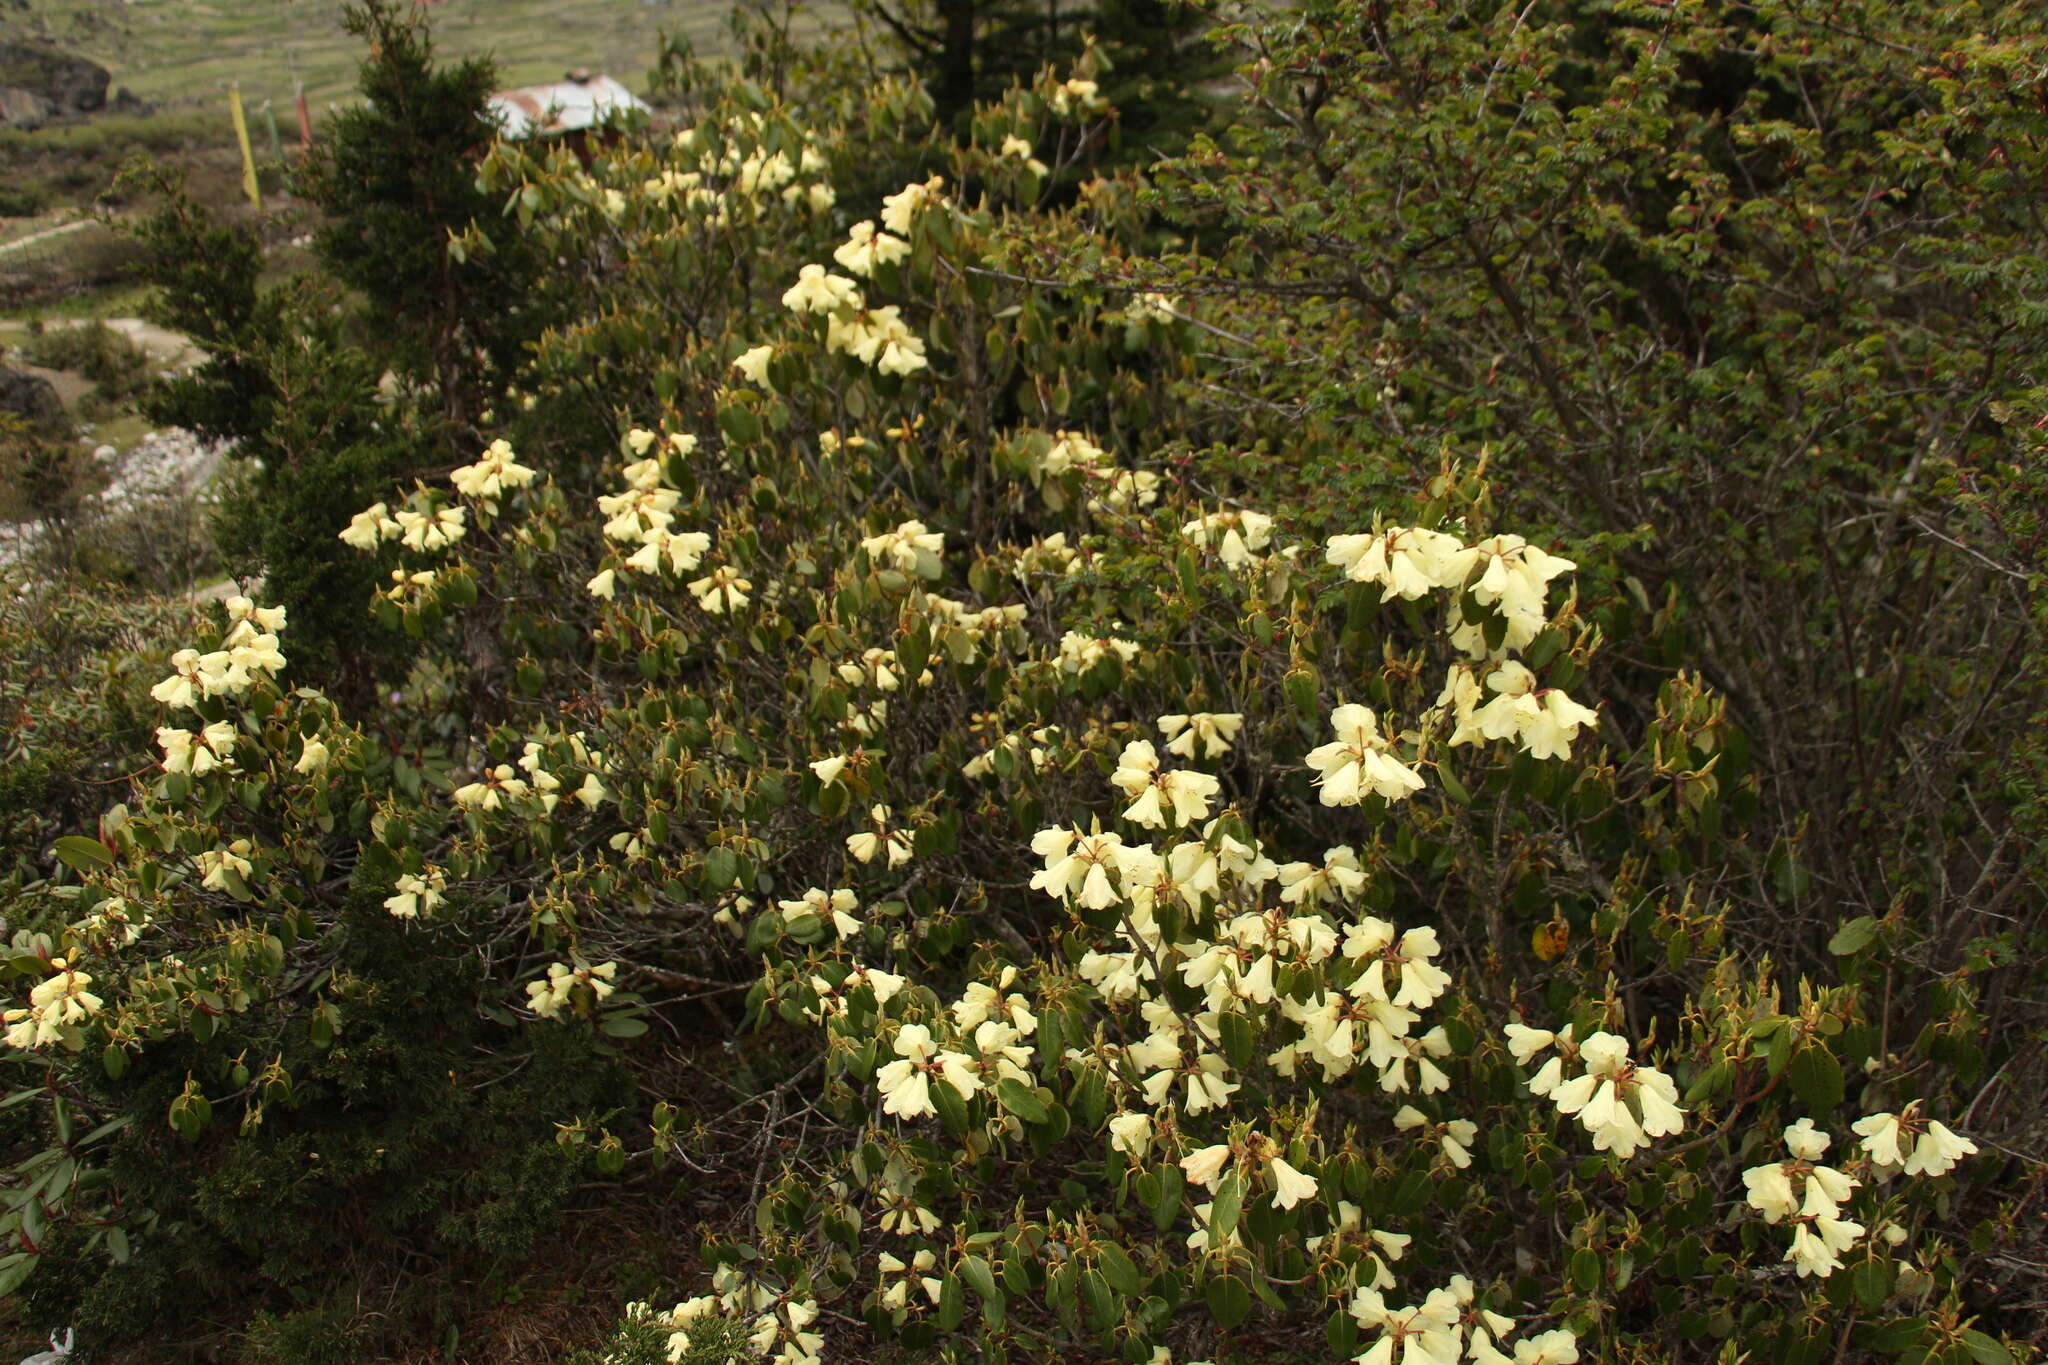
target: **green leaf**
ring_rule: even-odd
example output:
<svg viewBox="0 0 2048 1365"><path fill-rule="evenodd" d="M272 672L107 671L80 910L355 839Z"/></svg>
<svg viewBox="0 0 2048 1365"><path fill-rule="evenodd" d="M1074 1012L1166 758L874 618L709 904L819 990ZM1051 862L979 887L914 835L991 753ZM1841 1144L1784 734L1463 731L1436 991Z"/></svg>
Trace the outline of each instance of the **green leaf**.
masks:
<svg viewBox="0 0 2048 1365"><path fill-rule="evenodd" d="M1326 1340L1332 1354L1340 1358L1350 1358L1356 1353L1358 1329L1356 1324L1347 1311L1340 1309L1329 1318L1326 1330Z"/></svg>
<svg viewBox="0 0 2048 1365"><path fill-rule="evenodd" d="M765 911L756 917L750 924L745 941L746 951L751 954L760 954L772 946L781 938L785 922L776 911Z"/></svg>
<svg viewBox="0 0 2048 1365"><path fill-rule="evenodd" d="M1768 1075L1775 1077L1783 1071L1791 1057L1794 1038L1794 1032L1788 1028L1774 1033L1766 1046L1765 1055Z"/></svg>
<svg viewBox="0 0 2048 1365"><path fill-rule="evenodd" d="M949 1133L957 1135L964 1133L968 1126L969 1116L964 1100L952 1086L941 1080L929 1086L930 1098L943 1125Z"/></svg>
<svg viewBox="0 0 2048 1365"><path fill-rule="evenodd" d="M992 1268L987 1260L977 1255L968 1255L962 1259L959 1268L960 1275L968 1285L972 1287L983 1300L995 1300L1001 1297L996 1284Z"/></svg>
<svg viewBox="0 0 2048 1365"><path fill-rule="evenodd" d="M748 444L758 437L761 429L758 417L748 409L735 405L727 405L718 410L717 421L721 430L733 444Z"/></svg>
<svg viewBox="0 0 2048 1365"><path fill-rule="evenodd" d="M1874 1327L1863 1336L1862 1344L1865 1348L1886 1354L1897 1355L1920 1346L1928 1339L1929 1329L1923 1320L1916 1318L1894 1320Z"/></svg>
<svg viewBox="0 0 2048 1365"><path fill-rule="evenodd" d="M1389 1210L1395 1214L1404 1215L1416 1213L1430 1202L1432 1191L1431 1180L1426 1172L1410 1172L1399 1181L1389 1199Z"/></svg>
<svg viewBox="0 0 2048 1365"><path fill-rule="evenodd" d="M602 1032L609 1036L620 1038L632 1038L647 1033L649 1026L645 1019L625 1014L614 1014L606 1016L601 1025Z"/></svg>
<svg viewBox="0 0 2048 1365"><path fill-rule="evenodd" d="M1232 1066L1241 1071L1249 1066L1253 1058L1255 1043L1251 1021L1241 1011L1222 1014L1217 1025L1223 1052Z"/></svg>
<svg viewBox="0 0 2048 1365"><path fill-rule="evenodd" d="M111 1257L116 1264L126 1263L132 1254L129 1239L125 1230L118 1226L108 1228L107 1243Z"/></svg>
<svg viewBox="0 0 2048 1365"><path fill-rule="evenodd" d="M2001 1343L1984 1333L1973 1329L1965 1329L1961 1335L1961 1342L1977 1365L2013 1365L2013 1358L2010 1353Z"/></svg>
<svg viewBox="0 0 2048 1365"><path fill-rule="evenodd" d="M1063 1140L1071 1128L1071 1116L1065 1107L1055 1101L1047 1106L1047 1120L1033 1131L1033 1140L1041 1152L1047 1150L1050 1145ZM1037 1141L1042 1137L1044 1141L1043 1146Z"/></svg>
<svg viewBox="0 0 2048 1365"><path fill-rule="evenodd" d="M114 858L110 851L97 839L74 835L59 838L52 849L60 860L75 871L83 874L113 866Z"/></svg>
<svg viewBox="0 0 2048 1365"><path fill-rule="evenodd" d="M1507 634L1508 622L1507 617L1496 612L1489 615L1482 629L1485 642L1489 651L1498 654L1502 648Z"/></svg>
<svg viewBox="0 0 2048 1365"><path fill-rule="evenodd" d="M1296 669L1288 673L1283 680L1283 692L1291 706L1302 719L1312 721L1320 715L1320 690L1318 681L1314 674L1304 669Z"/></svg>
<svg viewBox="0 0 2048 1365"><path fill-rule="evenodd" d="M113 1133L129 1126L132 1122L132 1116L124 1115L100 1124L84 1136L76 1145L81 1148L88 1146Z"/></svg>
<svg viewBox="0 0 2048 1365"><path fill-rule="evenodd" d="M1842 923L1827 945L1829 953L1838 956L1853 955L1866 947L1877 937L1880 923L1875 917L1861 916Z"/></svg>
<svg viewBox="0 0 2048 1365"><path fill-rule="evenodd" d="M1150 1204L1156 1230L1163 1232L1174 1225L1179 1218L1185 1181L1184 1174L1176 1164L1168 1163L1160 1167L1157 1174L1157 1194Z"/></svg>
<svg viewBox="0 0 2048 1365"><path fill-rule="evenodd" d="M1242 1206L1243 1186L1240 1176L1234 1171L1223 1176L1216 1186L1209 1221L1209 1243L1211 1247L1220 1247L1227 1243L1235 1230Z"/></svg>
<svg viewBox="0 0 2048 1365"><path fill-rule="evenodd" d="M1841 1101L1844 1091L1842 1067L1825 1045L1816 1040L1810 1040L1792 1056L1787 1073L1791 1088L1813 1118L1822 1118Z"/></svg>
<svg viewBox="0 0 2048 1365"><path fill-rule="evenodd" d="M1894 1272L1892 1261L1879 1257L1874 1257L1856 1265L1851 1272L1850 1283L1853 1291L1866 1312L1873 1312L1881 1306L1889 1295L1892 1287Z"/></svg>
<svg viewBox="0 0 2048 1365"><path fill-rule="evenodd" d="M22 1284L35 1269L41 1258L39 1254L19 1252L0 1260L0 1297L10 1294Z"/></svg>
<svg viewBox="0 0 2048 1365"><path fill-rule="evenodd" d="M1590 1246L1576 1251L1570 1261L1570 1271L1574 1284L1583 1293L1589 1293L1599 1287L1603 1277L1603 1268L1600 1256Z"/></svg>
<svg viewBox="0 0 2048 1365"><path fill-rule="evenodd" d="M723 891L731 888L738 871L738 857L732 850L722 847L707 850L703 862L703 883L710 890Z"/></svg>
<svg viewBox="0 0 2048 1365"><path fill-rule="evenodd" d="M1079 1333L1078 1314L1074 1297L1075 1281L1077 1274L1075 1263L1070 1260L1047 1276L1045 1298L1054 1309L1062 1323L1072 1332Z"/></svg>
<svg viewBox="0 0 2048 1365"><path fill-rule="evenodd" d="M995 1088L996 1098L1003 1107L1026 1123L1042 1123L1050 1116L1047 1107L1031 1089L1012 1077L999 1080Z"/></svg>
<svg viewBox="0 0 2048 1365"><path fill-rule="evenodd" d="M1097 1328L1105 1331L1114 1326L1121 1318L1115 1297L1105 1277L1097 1270L1089 1269L1081 1272L1078 1278L1081 1296L1090 1318Z"/></svg>
<svg viewBox="0 0 2048 1365"><path fill-rule="evenodd" d="M927 620L920 618L913 623L911 628L898 642L896 652L903 670L905 683L914 682L925 667L930 653L930 630Z"/></svg>
<svg viewBox="0 0 2048 1365"><path fill-rule="evenodd" d="M1205 1289L1205 1297L1211 1312L1219 1326L1227 1330L1239 1325L1248 1314L1251 1300L1250 1292L1244 1281L1236 1275L1224 1274L1211 1277Z"/></svg>
<svg viewBox="0 0 2048 1365"><path fill-rule="evenodd" d="M1788 903L1795 902L1810 889L1811 875L1800 863L1790 842L1780 839L1774 846L1766 862L1773 879L1773 888L1778 899Z"/></svg>
<svg viewBox="0 0 2048 1365"><path fill-rule="evenodd" d="M168 1115L170 1126L188 1141L196 1141L212 1116L210 1104L199 1091L189 1088L172 1101Z"/></svg>
<svg viewBox="0 0 2048 1365"><path fill-rule="evenodd" d="M948 1274L942 1279L937 1318L939 1327L944 1331L951 1331L958 1327L964 1317L966 1304L960 1280L956 1275Z"/></svg>
<svg viewBox="0 0 2048 1365"><path fill-rule="evenodd" d="M1112 1243L1101 1242L1096 1244L1098 1263L1109 1284L1122 1294L1133 1297L1140 1296L1142 1289L1142 1278L1135 1264L1122 1248Z"/></svg>
<svg viewBox="0 0 2048 1365"><path fill-rule="evenodd" d="M1436 769L1436 776L1440 785L1448 798L1457 804L1467 806L1471 805L1471 798L1467 790L1454 774L1448 765L1439 764Z"/></svg>

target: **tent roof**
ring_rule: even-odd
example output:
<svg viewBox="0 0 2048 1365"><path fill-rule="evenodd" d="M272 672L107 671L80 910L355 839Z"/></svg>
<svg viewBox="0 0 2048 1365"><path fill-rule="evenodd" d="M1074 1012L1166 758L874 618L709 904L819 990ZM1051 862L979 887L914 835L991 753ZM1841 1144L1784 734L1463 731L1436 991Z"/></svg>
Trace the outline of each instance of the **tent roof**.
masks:
<svg viewBox="0 0 2048 1365"><path fill-rule="evenodd" d="M516 140L557 135L595 127L615 113L648 108L617 80L602 75L572 76L561 81L499 92L489 97L488 116L499 125L505 137Z"/></svg>

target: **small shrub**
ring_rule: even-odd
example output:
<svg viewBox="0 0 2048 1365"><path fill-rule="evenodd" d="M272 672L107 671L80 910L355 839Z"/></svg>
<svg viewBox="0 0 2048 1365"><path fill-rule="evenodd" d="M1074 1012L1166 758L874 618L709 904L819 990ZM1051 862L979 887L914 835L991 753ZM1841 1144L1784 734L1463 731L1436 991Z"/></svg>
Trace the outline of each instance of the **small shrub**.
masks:
<svg viewBox="0 0 2048 1365"><path fill-rule="evenodd" d="M8 185L0 187L0 217L11 218L27 218L34 217L45 211L47 200L40 190L31 186Z"/></svg>
<svg viewBox="0 0 2048 1365"><path fill-rule="evenodd" d="M83 326L44 328L32 334L20 349L30 364L52 369L76 372L93 382L104 399L122 399L139 391L151 378L153 362L146 348L102 322L95 321Z"/></svg>
<svg viewBox="0 0 2048 1365"><path fill-rule="evenodd" d="M259 1312L251 1322L239 1358L248 1365L353 1365L362 1359L365 1334L359 1321L332 1308L317 1308L282 1314Z"/></svg>
<svg viewBox="0 0 2048 1365"><path fill-rule="evenodd" d="M41 521L47 532L46 545L62 563L69 561L91 466L86 454L62 433L32 426L8 413L0 413L0 514L12 519Z"/></svg>

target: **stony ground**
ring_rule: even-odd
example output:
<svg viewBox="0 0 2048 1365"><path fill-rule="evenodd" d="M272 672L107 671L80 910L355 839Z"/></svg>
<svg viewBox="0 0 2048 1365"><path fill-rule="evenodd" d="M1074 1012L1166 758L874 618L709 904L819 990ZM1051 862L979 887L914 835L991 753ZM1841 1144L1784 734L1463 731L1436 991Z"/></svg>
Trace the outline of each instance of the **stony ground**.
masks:
<svg viewBox="0 0 2048 1365"><path fill-rule="evenodd" d="M124 449L112 444L99 444L91 455L105 484L94 497L89 513L111 513L133 501L200 496L220 466L228 443L206 443L193 433L175 428L145 433ZM134 317L98 319L145 349L165 373L182 371L204 359L204 353L183 335ZM37 522L0 523L0 569L30 558L46 530ZM68 405L75 397L75 376L23 366L19 367L51 378ZM49 321L48 326L91 325L92 319Z"/></svg>
<svg viewBox="0 0 2048 1365"><path fill-rule="evenodd" d="M110 511L135 498L197 493L213 478L228 447L226 443L205 443L195 433L176 429L148 433L125 452L107 444L97 448L92 455L108 477L108 484L94 496L100 510ZM39 522L0 523L0 567L11 566L31 556L46 532Z"/></svg>

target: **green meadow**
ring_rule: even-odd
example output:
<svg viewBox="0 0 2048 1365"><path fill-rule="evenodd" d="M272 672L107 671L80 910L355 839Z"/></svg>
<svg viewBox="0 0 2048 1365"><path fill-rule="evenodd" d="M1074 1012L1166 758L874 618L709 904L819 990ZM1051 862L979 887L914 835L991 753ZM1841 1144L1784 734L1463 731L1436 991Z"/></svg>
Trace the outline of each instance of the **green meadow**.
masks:
<svg viewBox="0 0 2048 1365"><path fill-rule="evenodd" d="M229 86L238 84L252 112L269 101L289 137L293 95L302 82L315 118L325 106L351 98L362 47L341 28L342 0L54 0L31 0L26 10L8 9L0 20L0 34L46 39L98 61L112 72L113 82L152 104L179 105L223 101ZM637 91L657 53L662 33L683 33L704 52L721 46L728 5L720 0L442 0L429 7L437 42L447 56L492 55L507 86L550 81L577 67L610 73Z"/></svg>

